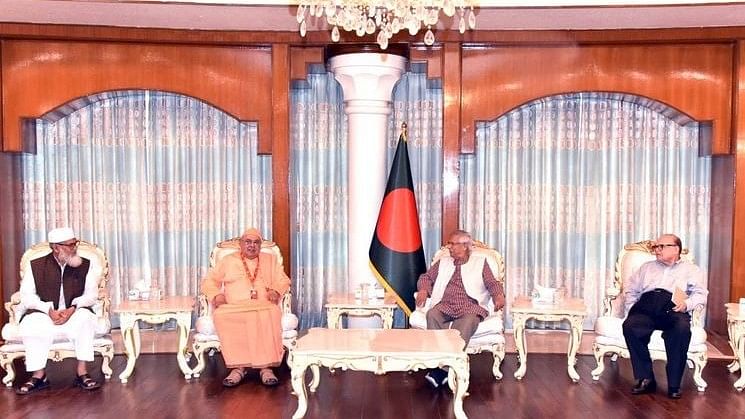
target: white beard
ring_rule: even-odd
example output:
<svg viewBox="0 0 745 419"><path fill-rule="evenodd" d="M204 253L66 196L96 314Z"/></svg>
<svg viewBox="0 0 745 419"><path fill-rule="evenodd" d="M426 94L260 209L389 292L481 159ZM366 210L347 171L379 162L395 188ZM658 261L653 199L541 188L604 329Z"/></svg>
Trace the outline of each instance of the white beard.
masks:
<svg viewBox="0 0 745 419"><path fill-rule="evenodd" d="M79 255L75 254L74 254L67 259L67 265L74 268L78 267L83 263L82 259Z"/></svg>

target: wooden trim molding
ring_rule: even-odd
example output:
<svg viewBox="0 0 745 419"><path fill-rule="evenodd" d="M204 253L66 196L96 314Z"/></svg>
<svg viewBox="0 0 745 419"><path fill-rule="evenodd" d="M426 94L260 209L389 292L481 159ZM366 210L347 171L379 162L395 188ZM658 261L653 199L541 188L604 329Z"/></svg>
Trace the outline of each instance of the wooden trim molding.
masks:
<svg viewBox="0 0 745 419"><path fill-rule="evenodd" d="M427 79L430 80L442 79L442 54L442 47L438 46L431 47L410 47L410 63L422 63L426 64L427 74Z"/></svg>
<svg viewBox="0 0 745 419"><path fill-rule="evenodd" d="M143 89L173 92L197 98L223 110L242 121L255 121L259 125L259 152L271 150L272 132L272 90L271 48L253 48L135 44L97 42L2 41L2 47L3 151L33 151L28 143L35 133L27 123L43 117L61 106L88 96L110 91Z"/></svg>
<svg viewBox="0 0 745 419"><path fill-rule="evenodd" d="M609 92L635 95L661 102L700 122L710 122L712 126L712 154L728 154L730 149L731 103L733 47L730 43L717 44L680 45L624 45L509 48L505 47L463 48L462 111L463 134L461 139L463 152L471 152L474 148L476 122L493 120L522 105L543 97L574 92Z"/></svg>
<svg viewBox="0 0 745 419"><path fill-rule="evenodd" d="M289 120L290 68L290 50L287 44L275 44L272 48L272 81L271 85L272 93L272 152L272 196L273 200L272 209L272 238L279 246L285 256L285 260L291 261L291 241L289 188L290 158ZM284 265L287 272L291 277L291 262Z"/></svg>
<svg viewBox="0 0 745 419"><path fill-rule="evenodd" d="M745 41L739 41L737 47L737 64L735 68L736 78L739 81L735 87L736 96L733 110L736 122L734 126L733 137L735 156L735 170L734 201L733 242L731 250L731 269L730 302L736 302L741 298L745 298L745 217L741 214L745 214L745 78Z"/></svg>
<svg viewBox="0 0 745 419"><path fill-rule="evenodd" d="M290 80L295 81L306 80L309 73L310 66L316 64L324 64L324 47L290 47Z"/></svg>
<svg viewBox="0 0 745 419"><path fill-rule="evenodd" d="M442 228L441 232L443 240L453 231L459 228L459 212L460 208L459 199L459 187L461 140L461 104L462 100L461 81L461 46L456 43L446 43L443 48L442 59L442 73L444 101L443 106L443 143Z"/></svg>

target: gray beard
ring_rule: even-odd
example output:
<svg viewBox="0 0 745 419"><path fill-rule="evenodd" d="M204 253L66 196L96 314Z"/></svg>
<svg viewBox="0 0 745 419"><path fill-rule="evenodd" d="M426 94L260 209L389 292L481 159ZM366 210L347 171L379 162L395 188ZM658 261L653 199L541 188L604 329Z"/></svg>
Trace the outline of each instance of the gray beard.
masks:
<svg viewBox="0 0 745 419"><path fill-rule="evenodd" d="M82 259L79 255L75 254L74 254L67 259L67 265L74 268L78 267L83 263Z"/></svg>

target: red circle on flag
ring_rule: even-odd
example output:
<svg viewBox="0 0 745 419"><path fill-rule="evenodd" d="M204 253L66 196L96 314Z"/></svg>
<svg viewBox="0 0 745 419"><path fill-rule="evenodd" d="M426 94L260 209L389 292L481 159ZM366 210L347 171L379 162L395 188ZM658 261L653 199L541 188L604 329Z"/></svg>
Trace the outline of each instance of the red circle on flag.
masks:
<svg viewBox="0 0 745 419"><path fill-rule="evenodd" d="M415 196L412 190L403 188L399 188L392 191L385 196L380 211L376 233L379 241L385 246L395 251L406 253L413 252L421 247L421 235L417 216Z"/></svg>

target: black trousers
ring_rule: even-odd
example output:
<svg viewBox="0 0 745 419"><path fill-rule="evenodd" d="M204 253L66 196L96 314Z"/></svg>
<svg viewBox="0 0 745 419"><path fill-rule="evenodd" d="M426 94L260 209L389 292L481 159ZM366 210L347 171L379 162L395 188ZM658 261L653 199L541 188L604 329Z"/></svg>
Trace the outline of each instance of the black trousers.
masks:
<svg viewBox="0 0 745 419"><path fill-rule="evenodd" d="M635 379L654 379L652 363L648 348L651 335L655 330L661 330L667 357L666 369L668 384L668 388L679 388L686 365L687 353L691 338L690 317L689 313L682 313L673 311L674 304L671 300L672 294L665 290L659 289L642 294L640 298L631 308L628 316L623 325L623 332L630 354Z"/></svg>

